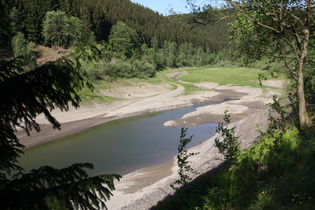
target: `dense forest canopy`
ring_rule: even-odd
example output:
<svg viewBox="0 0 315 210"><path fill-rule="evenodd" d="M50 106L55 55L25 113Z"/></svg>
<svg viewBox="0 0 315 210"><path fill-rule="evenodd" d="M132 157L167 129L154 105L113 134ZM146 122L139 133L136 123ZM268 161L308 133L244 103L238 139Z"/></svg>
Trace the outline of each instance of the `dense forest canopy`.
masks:
<svg viewBox="0 0 315 210"><path fill-rule="evenodd" d="M21 32L26 36L28 40L39 44L43 43L44 39L42 35L42 23L47 12L61 10L68 16L78 17L83 23L83 36L86 41L94 35L96 41L104 40L108 40L112 26L119 21L123 22L128 26L136 30L139 35L141 42L151 47L152 40L156 38L160 47L166 39L171 42L175 42L179 45L188 42L197 46L201 46L204 50L209 49L214 52L218 52L222 48L227 47L228 39L227 31L228 27L227 22L222 22L222 24L215 26L207 26L206 28L194 27L188 25L184 19L191 19L186 15L164 16L152 10L126 0L47 0L43 1L33 0L1 0L5 8L6 14L11 20L14 25L15 30Z"/></svg>
<svg viewBox="0 0 315 210"><path fill-rule="evenodd" d="M113 79L123 77L127 78L134 77L142 78L153 77L155 73L167 67L200 66L222 62L225 57L232 55L229 39L228 31L233 18L229 18L214 25L202 25L195 21L196 14L176 14L165 16L127 0L95 0L91 1L83 0L50 0L46 1L28 0L2 0L4 7L5 15L10 23L11 33L4 36L0 43L1 48L13 50L16 57L17 54L32 58L36 57L32 51L37 44L52 47L58 52L59 47L70 48L78 47L93 42L102 54L99 61L92 65L88 63L83 63L92 80L99 79ZM30 65L36 64L36 60L31 62L24 62ZM24 50L20 52L19 48Z"/></svg>

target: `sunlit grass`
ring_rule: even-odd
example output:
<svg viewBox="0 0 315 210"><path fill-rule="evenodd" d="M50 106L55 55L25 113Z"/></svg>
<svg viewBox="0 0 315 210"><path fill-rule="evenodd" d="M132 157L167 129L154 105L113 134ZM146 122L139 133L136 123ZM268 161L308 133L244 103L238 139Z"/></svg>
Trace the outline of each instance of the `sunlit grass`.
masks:
<svg viewBox="0 0 315 210"><path fill-rule="evenodd" d="M242 68L224 68L204 67L194 67L185 69L188 73L179 77L179 79L184 81L193 83L208 82L214 82L220 85L226 85L231 84L229 85L244 86L256 87L263 88L259 85L258 74L264 71Z"/></svg>
<svg viewBox="0 0 315 210"><path fill-rule="evenodd" d="M99 93L100 88L95 88L93 91L90 89L86 87L84 88L78 92L79 95L82 101L82 104L87 105L95 101L104 103L108 103L112 102L116 100L115 98L105 96Z"/></svg>

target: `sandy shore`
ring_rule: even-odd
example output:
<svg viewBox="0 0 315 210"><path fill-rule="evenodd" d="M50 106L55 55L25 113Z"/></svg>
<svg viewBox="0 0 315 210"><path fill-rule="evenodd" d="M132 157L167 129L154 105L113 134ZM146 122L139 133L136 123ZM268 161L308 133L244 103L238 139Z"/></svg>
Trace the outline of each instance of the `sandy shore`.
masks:
<svg viewBox="0 0 315 210"><path fill-rule="evenodd" d="M176 90L170 85L152 85L144 83L132 88L120 88L103 94L109 95L114 94L122 99L110 104L96 104L88 106L84 106L77 109L71 109L67 112L53 111L53 116L61 123L62 127L61 131L52 129L43 116L38 117L37 121L41 124L41 133L32 132L30 137L26 137L25 133L19 132L18 137L24 146L29 147L58 138L82 131L98 124L117 119L140 114L177 108L203 102L222 102L217 104L203 107L198 109L194 112L187 114L180 119L175 119L171 121L165 122L164 126L194 126L205 123L222 121L223 114L225 109L229 109L232 114L232 118L237 128L237 135L241 135L240 140L244 148L251 144L258 134L255 132L257 123L261 124L262 129L266 124L266 112L259 111L265 108L266 104L272 102L272 95L277 94L278 89L269 89L263 92L261 89L255 88L231 86L232 85L220 86L215 83L202 83L197 85L206 90L201 91L189 96L180 94L184 91L183 86L176 84ZM116 191L114 191L114 195L107 204L109 209L148 209L159 201L173 192L169 186L177 177L175 159L160 165L139 170L123 176L121 180L116 183ZM204 173L221 163L217 158L219 154L213 146L214 137L191 149L193 152L199 152L199 155L193 157L191 161L196 171L200 174ZM272 80L268 85L281 88L281 83Z"/></svg>

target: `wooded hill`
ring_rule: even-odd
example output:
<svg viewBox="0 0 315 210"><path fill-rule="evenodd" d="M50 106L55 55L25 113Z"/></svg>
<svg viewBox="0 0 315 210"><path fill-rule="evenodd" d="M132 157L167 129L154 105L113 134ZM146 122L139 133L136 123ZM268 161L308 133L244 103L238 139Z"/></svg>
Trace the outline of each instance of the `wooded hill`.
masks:
<svg viewBox="0 0 315 210"><path fill-rule="evenodd" d="M127 0L47 0L43 1L35 0L1 0L5 8L6 16L14 23L15 31L20 31L25 35L28 41L32 41L38 44L42 44L44 40L42 33L42 24L46 14L49 11L61 11L65 12L67 16L72 16L77 17L83 21L84 32L83 36L86 41L93 38L97 41L104 40L108 40L112 26L121 21L136 31L139 35L142 42L151 47L153 38L158 41L160 47L165 40L176 43L179 45L187 42L212 52L217 52L228 47L228 20L212 26L203 27L196 27L186 22L188 16L184 15L164 16L140 5ZM14 34L3 40L2 45L8 46L8 44Z"/></svg>

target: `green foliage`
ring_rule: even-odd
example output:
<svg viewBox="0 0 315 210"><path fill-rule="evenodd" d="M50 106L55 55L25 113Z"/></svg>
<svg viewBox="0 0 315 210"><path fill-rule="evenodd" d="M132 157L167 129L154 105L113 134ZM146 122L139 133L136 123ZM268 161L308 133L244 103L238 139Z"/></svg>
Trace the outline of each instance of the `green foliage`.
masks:
<svg viewBox="0 0 315 210"><path fill-rule="evenodd" d="M67 46L77 45L83 41L82 35L83 33L83 28L81 20L79 18L71 16L69 19L65 12L59 11L50 11L46 13L45 18L42 25L43 27L42 34L45 39L45 44L53 44L54 48L58 51L58 47L60 46L69 47Z"/></svg>
<svg viewBox="0 0 315 210"><path fill-rule="evenodd" d="M65 45L67 46L78 46L82 43L84 39L83 38L83 26L82 22L78 17L70 16L70 19L69 17L68 22L66 34L68 37L68 42L70 42Z"/></svg>
<svg viewBox="0 0 315 210"><path fill-rule="evenodd" d="M314 75L314 69L311 63L309 63L305 71L304 83L305 89L305 97L307 104L308 113L313 123L315 122L314 120L315 106L314 107L315 102L314 97L315 93L314 80L315 80ZM297 86L297 82L295 81L290 81L287 88L288 96L288 100L289 98L291 108L293 111L292 113L296 116L299 108L299 103L298 94L296 86ZM313 51L310 56L314 55Z"/></svg>
<svg viewBox="0 0 315 210"><path fill-rule="evenodd" d="M28 39L38 44L42 42L43 38L40 32L42 31L42 23L45 18L45 14L50 11L64 11L69 18L71 16L79 18L82 22L83 33L82 37L86 42L93 33L96 41L107 41L109 37L111 28L121 20L127 25L138 33L140 37L141 43L154 48L160 48L165 40L175 43L179 45L189 42L196 46L201 46L203 50L209 49L214 53L229 48L228 33L228 24L231 20L225 20L217 25L207 26L203 28L191 24L191 15L175 15L166 17L153 11L148 8L143 7L128 0L113 1L111 0L95 0L91 1L87 0L74 1L64 0L48 0L44 1L30 0L19 0L15 1L4 1L6 13L12 13L13 18L15 13L19 20L16 19L12 20L15 24L19 26ZM14 12L12 8L16 8Z"/></svg>
<svg viewBox="0 0 315 210"><path fill-rule="evenodd" d="M20 33L17 34L17 35L12 38L12 46L15 58L16 57L20 57L18 56L24 57L25 54L27 54L26 49L27 42L25 38L24 39L24 34Z"/></svg>
<svg viewBox="0 0 315 210"><path fill-rule="evenodd" d="M249 209L260 209L264 208L273 209L277 209L281 208L285 209L300 205L307 209L313 202L308 198L315 192L310 185L315 181L311 176L315 173L314 169L309 167L314 166L314 162L310 158L315 154L308 148L310 144L301 144L300 135L297 129L291 130L287 130L283 133L274 134L273 137L267 137L260 139L259 143L251 148L247 151L242 151L237 158L237 164L232 165L229 169L221 173L216 180L217 185L209 187L208 194L205 198L204 208L209 208L220 209L224 208ZM302 203L296 202L297 194L304 194Z"/></svg>
<svg viewBox="0 0 315 210"><path fill-rule="evenodd" d="M27 40L36 40L36 43L42 43L44 38L46 45L52 45L57 49L59 45L65 47L78 46L85 41L101 41L103 58L95 63L96 69L90 68L91 79L110 79L122 77L136 77L145 78L154 76L157 71L163 70L167 67L200 66L214 63L213 54L227 48L226 34L228 26L225 22L219 26L207 27L203 29L190 25L189 21L190 17L179 16L165 17L131 2L127 0L122 0L118 2L109 0L79 1L57 0L49 0L44 2L33 0L19 0L5 3L13 25L21 25L20 29L26 36ZM218 56L214 61L220 63L227 53L222 53L223 56ZM219 36L222 46L217 45ZM117 74L113 71L118 69ZM112 66L118 64L117 68ZM37 34L38 30L42 32ZM211 33L211 37L207 33Z"/></svg>
<svg viewBox="0 0 315 210"><path fill-rule="evenodd" d="M111 32L109 38L111 45L112 51L117 53L115 55L119 57L123 57L130 58L136 54L140 47L139 36L135 30L129 27L124 23L120 21L117 24L112 27Z"/></svg>
<svg viewBox="0 0 315 210"><path fill-rule="evenodd" d="M18 11L16 7L13 7L10 12L9 14L10 22L10 26L12 34L17 34L20 30L21 32L21 28L20 26L21 22L20 19L18 15Z"/></svg>
<svg viewBox="0 0 315 210"><path fill-rule="evenodd" d="M221 121L216 129L216 132L220 134L222 137L222 141L218 138L215 139L215 147L217 147L218 148L220 153L223 154L225 159L234 163L240 151L240 147L238 141L238 137L235 136L235 127L230 128L228 125L224 125ZM224 118L223 118L226 124L228 124L231 122L231 118L230 114L228 110L225 110L224 114Z"/></svg>
<svg viewBox="0 0 315 210"><path fill-rule="evenodd" d="M178 168L179 166L178 173L178 174L180 178L170 185L173 189L177 189L182 186L184 186L189 183L188 182L192 180L187 173L195 173L188 160L191 156L197 155L199 153L188 153L186 149L187 144L189 144L192 140L193 136L186 138L186 133L188 128L182 128L181 130L180 143L178 146L177 162Z"/></svg>
<svg viewBox="0 0 315 210"><path fill-rule="evenodd" d="M18 32L17 35L12 38L12 47L14 54L15 57L21 57L21 59L23 63L24 66L29 66L27 67L32 68L36 67L36 55L34 51L35 45L35 43L31 42L27 43L27 41L24 37L24 34Z"/></svg>
<svg viewBox="0 0 315 210"><path fill-rule="evenodd" d="M276 131L280 130L283 132L284 132L288 124L286 120L286 113L288 113L288 111L285 107L281 105L281 102L279 98L278 100L278 96L274 95L273 98L273 103L269 103L268 105L270 109L269 108L268 121L269 121L268 128L266 132L267 133L270 135L271 135Z"/></svg>
<svg viewBox="0 0 315 210"><path fill-rule="evenodd" d="M239 68L205 67L194 67L192 68L184 68L189 73L186 75L181 75L178 79L188 82L198 83L201 82L215 82L221 85L225 85L230 84L244 86L257 87L262 88L258 83L258 74L263 71L243 68Z"/></svg>
<svg viewBox="0 0 315 210"><path fill-rule="evenodd" d="M270 109L269 119L272 121L266 132L263 132L257 143L245 151L239 151L235 159L232 163L211 171L206 175L195 181L192 185L188 185L182 190L177 192L173 198L158 205L155 209L175 209L178 205L182 209L313 209L315 203L314 199L315 191L314 187L315 181L315 163L314 159L315 153L315 129L301 132L288 121L284 107L280 103L279 99L274 96L274 102L269 105ZM199 199L203 196L203 200Z"/></svg>
<svg viewBox="0 0 315 210"><path fill-rule="evenodd" d="M232 34L236 41L237 47L240 51L239 56L249 60L261 59L263 56L267 56L277 61L282 63L287 77L293 81L295 93L289 98L294 100L290 103L297 103L299 122L300 129L309 129L312 123L309 117L307 103L310 103L305 93L306 89L304 85L305 77L305 73L313 65L314 59L311 46L314 41L313 33L314 27L314 21L313 2L306 0L300 0L273 2L259 1L234 1L229 0L227 1L238 15L236 20L232 25Z"/></svg>
<svg viewBox="0 0 315 210"><path fill-rule="evenodd" d="M237 45L237 49L236 53L237 53L244 56L244 54L253 55L251 56L247 56L243 59L245 59L244 63L249 63L261 58L260 56L264 55L262 51L266 49L264 48L255 48L251 45L257 46L258 44L262 44L260 39L258 39L259 34L258 33L257 28L255 28L255 24L251 21L245 16L238 16L238 17L232 24L231 22L230 34L233 38L233 40L236 44ZM251 43L249 44L244 44L246 43Z"/></svg>
<svg viewBox="0 0 315 210"><path fill-rule="evenodd" d="M132 66L129 62L119 61L117 63L113 64L110 65L108 69L107 74L113 77L130 78L132 77Z"/></svg>
<svg viewBox="0 0 315 210"><path fill-rule="evenodd" d="M133 58L130 59L122 58L119 59L111 56L117 55L116 53L107 49L110 46L105 43L98 43L96 44L92 44L97 51L99 51L99 57L95 60L86 62L82 62L89 75L92 80L113 80L119 78L135 78L133 77L142 78L149 78L154 77L156 73L156 69L154 65L154 61L147 59L141 59L141 60ZM89 49L85 49L86 53L92 52ZM149 63L152 62L153 64Z"/></svg>
<svg viewBox="0 0 315 210"><path fill-rule="evenodd" d="M58 47L64 42L66 36L66 32L68 24L68 19L65 13L61 11L57 10L59 11L53 11L47 12L45 18L43 22L43 27L42 34L45 39L46 44L47 43L53 43L54 48L55 46L56 51L58 51Z"/></svg>
<svg viewBox="0 0 315 210"><path fill-rule="evenodd" d="M156 73L155 67L151 64L150 63L137 60L133 62L133 71L135 75L135 77L143 79L144 78L154 77Z"/></svg>
<svg viewBox="0 0 315 210"><path fill-rule="evenodd" d="M213 187L209 189L207 193L208 193L207 196L204 197L204 208L211 209L225 209L227 203L229 199L228 198L228 194L225 190L218 187Z"/></svg>
<svg viewBox="0 0 315 210"><path fill-rule="evenodd" d="M42 41L41 32L41 27L42 21L47 11L50 11L55 9L57 5L55 0L48 0L40 2L36 0L17 0L15 1L3 1L0 3L4 5L5 11L0 14L6 16L6 20L8 20L12 30L12 34L10 34L10 39L19 31L23 33L27 38L28 41L34 42L38 44Z"/></svg>
<svg viewBox="0 0 315 210"><path fill-rule="evenodd" d="M57 208L66 209L100 209L98 208L106 209L105 201L107 201L111 195L111 190L114 190L114 179L118 179L121 177L117 175L103 175L95 177L89 177L84 169L85 168L92 169L94 165L86 163L84 164L75 164L63 169L57 169L47 166L43 166L36 170L26 173L20 172L14 176L13 180L8 181L1 191L2 207L6 209L12 208L17 209L34 209L32 208L45 209ZM104 182L107 187L101 186Z"/></svg>
<svg viewBox="0 0 315 210"><path fill-rule="evenodd" d="M82 70L80 60L91 60L96 56L92 54L94 48L90 47L90 52L83 50L81 54L78 49L72 61L63 57L53 62L48 62L41 66L31 70L25 71L19 58L7 61L0 60L0 99L3 103L0 106L0 114L1 118L0 123L0 148L1 152L0 165L0 201L3 209L47 209L60 208L75 209L79 208L86 209L93 209L106 208L105 202L112 195L111 192L114 188L114 179L120 179L119 175L112 174L93 177L89 177L83 168L93 169L91 164L75 164L63 169L54 169L48 166L43 166L37 170L33 170L29 173L24 173L22 168L18 164L17 158L23 153L21 149L25 147L19 141L16 135L17 128L25 131L29 135L31 130L40 131L40 126L36 121L36 117L41 114L45 115L46 119L52 124L54 128L60 129L61 125L52 115L50 111L57 108L63 111L67 111L70 105L78 107L81 100L77 92L85 86L92 88L86 73Z"/></svg>
<svg viewBox="0 0 315 210"><path fill-rule="evenodd" d="M273 137L261 138L258 143L246 151L241 151L237 159L237 164L231 165L196 180L192 186L188 185L171 199L163 202L156 207L156 209L175 209L179 206L183 209L289 209L311 209L314 204L313 196L315 192L313 187L315 171L314 156L314 131L302 136L296 128L291 130L286 130L284 134L276 133ZM203 200L199 199L203 196Z"/></svg>
<svg viewBox="0 0 315 210"><path fill-rule="evenodd" d="M7 42L11 32L11 27L8 21L7 20L8 18L5 12L6 10L5 6L1 1L0 6L0 45L1 47L6 46Z"/></svg>

